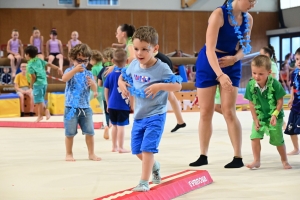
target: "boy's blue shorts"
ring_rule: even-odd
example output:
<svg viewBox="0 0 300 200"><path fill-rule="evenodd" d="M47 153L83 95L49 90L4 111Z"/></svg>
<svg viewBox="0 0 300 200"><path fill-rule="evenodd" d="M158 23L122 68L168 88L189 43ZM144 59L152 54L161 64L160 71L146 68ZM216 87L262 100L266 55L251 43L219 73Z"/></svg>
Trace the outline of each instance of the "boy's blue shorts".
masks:
<svg viewBox="0 0 300 200"><path fill-rule="evenodd" d="M47 87L47 85L34 85L33 88L34 104L42 103L44 102L44 98L46 93Z"/></svg>
<svg viewBox="0 0 300 200"><path fill-rule="evenodd" d="M79 125L82 131L82 134L85 135L85 134L93 136L94 135L94 131L93 116L92 118L93 113L91 109L92 108L77 108L76 111L71 119L72 120L67 120L66 117L67 113L70 111L71 107L66 107L65 110L64 115L64 119L65 135L68 137L72 137L76 135L77 133L77 129L78 125Z"/></svg>
<svg viewBox="0 0 300 200"><path fill-rule="evenodd" d="M134 120L133 126L131 134L131 146L132 154L139 154L143 152L159 153L158 152L158 148L164 128L165 123L166 119L166 113L162 113L164 114L159 114L149 117L141 119L138 119Z"/></svg>

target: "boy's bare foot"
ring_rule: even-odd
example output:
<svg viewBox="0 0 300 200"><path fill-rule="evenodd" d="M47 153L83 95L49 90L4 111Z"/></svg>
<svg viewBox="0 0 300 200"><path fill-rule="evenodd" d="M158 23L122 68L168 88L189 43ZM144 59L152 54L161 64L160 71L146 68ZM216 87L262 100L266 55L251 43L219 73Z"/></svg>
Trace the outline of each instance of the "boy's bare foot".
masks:
<svg viewBox="0 0 300 200"><path fill-rule="evenodd" d="M46 120L49 120L51 116L49 110L47 109L45 110Z"/></svg>
<svg viewBox="0 0 300 200"><path fill-rule="evenodd" d="M72 153L71 155L66 155L66 156L65 160L68 161L72 161L70 162L76 161L73 157Z"/></svg>
<svg viewBox="0 0 300 200"><path fill-rule="evenodd" d="M104 129L104 136L103 134L104 139L108 140L109 138L109 128L107 125Z"/></svg>
<svg viewBox="0 0 300 200"><path fill-rule="evenodd" d="M118 152L118 148L116 147L117 148L112 148L112 152Z"/></svg>
<svg viewBox="0 0 300 200"><path fill-rule="evenodd" d="M41 122L39 121L43 120L43 116L38 116L37 120L35 121L37 122Z"/></svg>
<svg viewBox="0 0 300 200"><path fill-rule="evenodd" d="M296 155L300 154L300 150L295 150L294 148L294 150L286 154L289 155Z"/></svg>
<svg viewBox="0 0 300 200"><path fill-rule="evenodd" d="M251 163L246 165L246 167L250 168L248 169L253 169L261 167L260 166L260 162L258 161L254 161Z"/></svg>
<svg viewBox="0 0 300 200"><path fill-rule="evenodd" d="M120 148L118 152L121 153L130 153L132 151L128 150L125 149L121 148Z"/></svg>
<svg viewBox="0 0 300 200"><path fill-rule="evenodd" d="M100 161L101 159L102 158L98 157L94 154L93 155L89 155L89 159L95 161Z"/></svg>
<svg viewBox="0 0 300 200"><path fill-rule="evenodd" d="M283 167L285 169L292 169L292 168L288 162L286 161L282 161Z"/></svg>

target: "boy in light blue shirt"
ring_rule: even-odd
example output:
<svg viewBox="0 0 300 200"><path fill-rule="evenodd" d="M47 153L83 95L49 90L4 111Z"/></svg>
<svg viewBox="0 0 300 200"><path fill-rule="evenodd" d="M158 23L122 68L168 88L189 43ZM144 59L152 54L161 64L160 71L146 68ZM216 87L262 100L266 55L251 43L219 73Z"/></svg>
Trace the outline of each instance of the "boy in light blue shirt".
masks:
<svg viewBox="0 0 300 200"><path fill-rule="evenodd" d="M173 91L179 91L181 88L181 77L174 75L167 64L164 63L154 57L159 48L158 43L158 35L155 29L149 26L144 26L137 29L132 38L135 51L135 55L136 59L131 62L127 69L122 70L122 75L119 79L119 86L124 96L129 96L129 92L133 96L135 101L134 116L134 121L131 135L131 147L132 153L138 157L142 162L142 173L140 183L132 190L135 191L144 192L149 190L149 180L151 172L153 177L151 181L155 184L159 184L161 180L160 171L160 164L154 160L154 154L158 152L158 148L164 128L166 116L168 92ZM127 88L126 86L131 86Z"/></svg>

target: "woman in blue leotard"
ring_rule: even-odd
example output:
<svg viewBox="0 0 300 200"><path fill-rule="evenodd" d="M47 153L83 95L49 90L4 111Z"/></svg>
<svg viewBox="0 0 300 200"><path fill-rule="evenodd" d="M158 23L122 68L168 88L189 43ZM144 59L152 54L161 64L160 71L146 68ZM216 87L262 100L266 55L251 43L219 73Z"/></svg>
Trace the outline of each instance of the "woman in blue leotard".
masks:
<svg viewBox="0 0 300 200"><path fill-rule="evenodd" d="M235 106L238 88L241 76L241 58L251 51L250 40L250 35L253 23L252 16L247 12L255 6L256 0L226 0L224 5L213 11L209 19L206 35L206 45L200 50L196 64L196 84L200 110L199 134L200 146L200 157L189 166L199 166L208 164L207 155L209 143L212 133L212 118L214 111L214 99L217 85L220 85L221 103L222 112L227 124L228 131L234 151L234 156L233 161L224 166L227 168L239 168L244 166L241 153L242 133L240 123L236 115L236 110Z"/></svg>

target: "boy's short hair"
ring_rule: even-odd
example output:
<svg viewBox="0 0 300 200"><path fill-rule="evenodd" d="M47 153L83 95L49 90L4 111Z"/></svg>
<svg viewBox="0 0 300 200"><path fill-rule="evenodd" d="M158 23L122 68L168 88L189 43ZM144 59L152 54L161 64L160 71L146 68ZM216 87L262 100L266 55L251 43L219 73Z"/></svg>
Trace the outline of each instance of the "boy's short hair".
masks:
<svg viewBox="0 0 300 200"><path fill-rule="evenodd" d="M101 52L97 50L92 50L92 54L91 59L95 60L97 62L95 63L102 62L103 58L103 56Z"/></svg>
<svg viewBox="0 0 300 200"><path fill-rule="evenodd" d="M267 71L271 70L271 61L269 57L264 55L260 55L256 56L253 60L252 59L251 66L259 67L263 67L267 70L269 70Z"/></svg>
<svg viewBox="0 0 300 200"><path fill-rule="evenodd" d="M158 44L158 34L156 30L153 27L149 26L140 26L135 32L132 38L132 42L135 39L139 39L140 41L144 41L151 44L153 46Z"/></svg>
<svg viewBox="0 0 300 200"><path fill-rule="evenodd" d="M38 51L37 47L36 47L32 45L28 46L25 48L25 54L29 55L30 58L35 58L37 56L38 52Z"/></svg>
<svg viewBox="0 0 300 200"><path fill-rule="evenodd" d="M108 47L104 49L103 52L103 58L107 60L108 62L112 62L111 61L113 58L114 50L115 52L114 48L110 47Z"/></svg>
<svg viewBox="0 0 300 200"><path fill-rule="evenodd" d="M115 64L119 67L123 67L126 63L127 59L127 53L124 49L120 48L118 48L114 51L113 56L113 60Z"/></svg>
<svg viewBox="0 0 300 200"><path fill-rule="evenodd" d="M295 51L294 55L300 55L300 47Z"/></svg>
<svg viewBox="0 0 300 200"><path fill-rule="evenodd" d="M76 59L78 55L82 55L81 56L90 58L92 55L92 51L88 45L83 43L82 44L78 44L72 48L71 49L68 56L73 60L75 60Z"/></svg>
<svg viewBox="0 0 300 200"><path fill-rule="evenodd" d="M20 67L24 67L22 66L26 67L27 65L27 63L21 63Z"/></svg>

